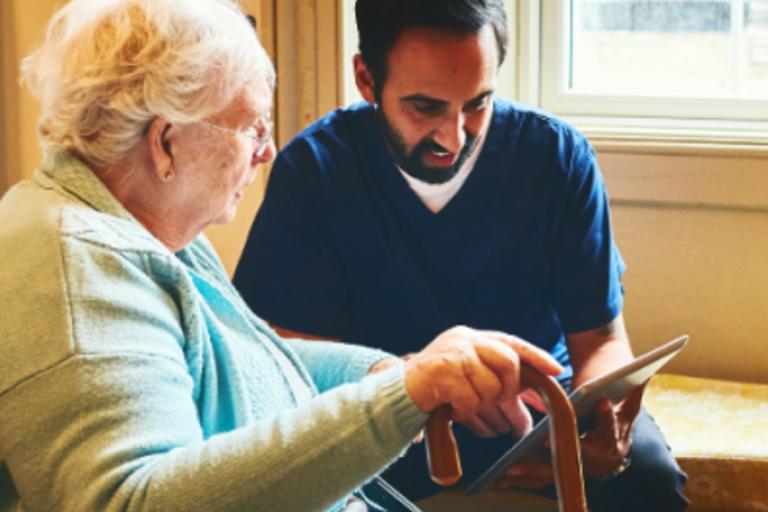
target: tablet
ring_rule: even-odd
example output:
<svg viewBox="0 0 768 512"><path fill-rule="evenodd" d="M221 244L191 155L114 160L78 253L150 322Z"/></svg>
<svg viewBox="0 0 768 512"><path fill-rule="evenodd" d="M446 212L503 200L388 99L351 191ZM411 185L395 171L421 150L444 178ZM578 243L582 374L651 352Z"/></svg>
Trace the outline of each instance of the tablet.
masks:
<svg viewBox="0 0 768 512"><path fill-rule="evenodd" d="M598 401L605 398L615 404L619 402L634 389L645 382L686 346L689 336L684 335L666 343L634 359L625 365L602 375L596 377L580 386L568 396L578 419L584 419L588 417ZM539 421L530 433L515 444L505 453L466 490L466 495L472 495L491 486L496 479L501 476L505 468L514 464L540 459L544 451L543 444L549 433L549 425L548 416Z"/></svg>

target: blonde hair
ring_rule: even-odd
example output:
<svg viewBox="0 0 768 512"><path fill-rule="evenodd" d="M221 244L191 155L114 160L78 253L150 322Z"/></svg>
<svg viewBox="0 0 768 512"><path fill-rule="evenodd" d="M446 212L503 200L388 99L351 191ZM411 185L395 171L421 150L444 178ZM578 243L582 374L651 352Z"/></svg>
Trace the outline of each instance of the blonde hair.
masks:
<svg viewBox="0 0 768 512"><path fill-rule="evenodd" d="M104 165L117 163L139 142L152 119L162 117L173 123L192 123L222 110L238 93L260 78L274 85L274 70L251 25L232 0L72 0L55 14L49 24L44 43L22 61L22 77L28 88L42 103L42 113L38 124L40 143L46 151L56 148L72 149L93 164Z"/></svg>

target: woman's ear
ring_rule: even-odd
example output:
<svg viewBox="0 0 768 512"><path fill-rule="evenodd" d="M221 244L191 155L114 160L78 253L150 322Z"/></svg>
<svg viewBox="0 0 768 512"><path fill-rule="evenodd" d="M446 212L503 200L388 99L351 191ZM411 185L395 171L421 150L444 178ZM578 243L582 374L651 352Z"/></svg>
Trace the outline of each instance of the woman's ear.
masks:
<svg viewBox="0 0 768 512"><path fill-rule="evenodd" d="M150 125L147 134L147 138L149 153L153 166L153 170L159 180L166 182L173 180L176 170L175 170L172 146L169 135L172 126L167 120L158 117L153 120Z"/></svg>
<svg viewBox="0 0 768 512"><path fill-rule="evenodd" d="M365 101L371 104L376 104L375 91L375 85L372 75L363 60L361 54L357 53L353 58L354 73L356 85L361 95Z"/></svg>

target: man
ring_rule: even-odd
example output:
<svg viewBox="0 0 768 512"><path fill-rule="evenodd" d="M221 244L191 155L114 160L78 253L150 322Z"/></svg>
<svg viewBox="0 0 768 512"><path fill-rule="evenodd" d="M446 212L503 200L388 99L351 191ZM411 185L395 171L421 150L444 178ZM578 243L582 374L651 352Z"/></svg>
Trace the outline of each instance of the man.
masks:
<svg viewBox="0 0 768 512"><path fill-rule="evenodd" d="M551 352L568 370L560 377L565 386L575 386L633 357L621 315L623 263L613 241L604 184L592 148L578 132L552 117L494 97L498 68L504 60L508 36L502 0L358 0L356 9L361 51L354 59L356 83L366 103L333 112L300 134L276 159L266 196L235 276L235 283L255 311L285 331L357 341L402 354L416 351L446 327L461 324L513 333ZM687 503L681 492L686 479L675 463L657 427L639 407L642 388L615 407L600 403L593 428L581 442L591 510L683 510ZM505 432L519 432L530 426L530 417L515 403L486 410L456 429L468 482L514 442ZM415 500L437 491L427 478L422 449L413 449L385 475L393 484ZM527 464L510 468L498 485L540 488L550 485L553 477L547 464Z"/></svg>

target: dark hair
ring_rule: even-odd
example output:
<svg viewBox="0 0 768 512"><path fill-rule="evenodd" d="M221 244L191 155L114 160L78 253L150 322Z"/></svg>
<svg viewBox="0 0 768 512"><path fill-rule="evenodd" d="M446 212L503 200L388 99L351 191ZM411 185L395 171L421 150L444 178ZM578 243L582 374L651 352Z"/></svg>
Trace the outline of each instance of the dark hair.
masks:
<svg viewBox="0 0 768 512"><path fill-rule="evenodd" d="M387 75L387 57L401 33L409 28L424 27L465 34L476 34L489 23L493 29L498 46L499 66L503 63L506 53L508 40L507 21L503 0L357 0L355 7L359 39L359 48L362 58L372 75L377 95L379 94Z"/></svg>

